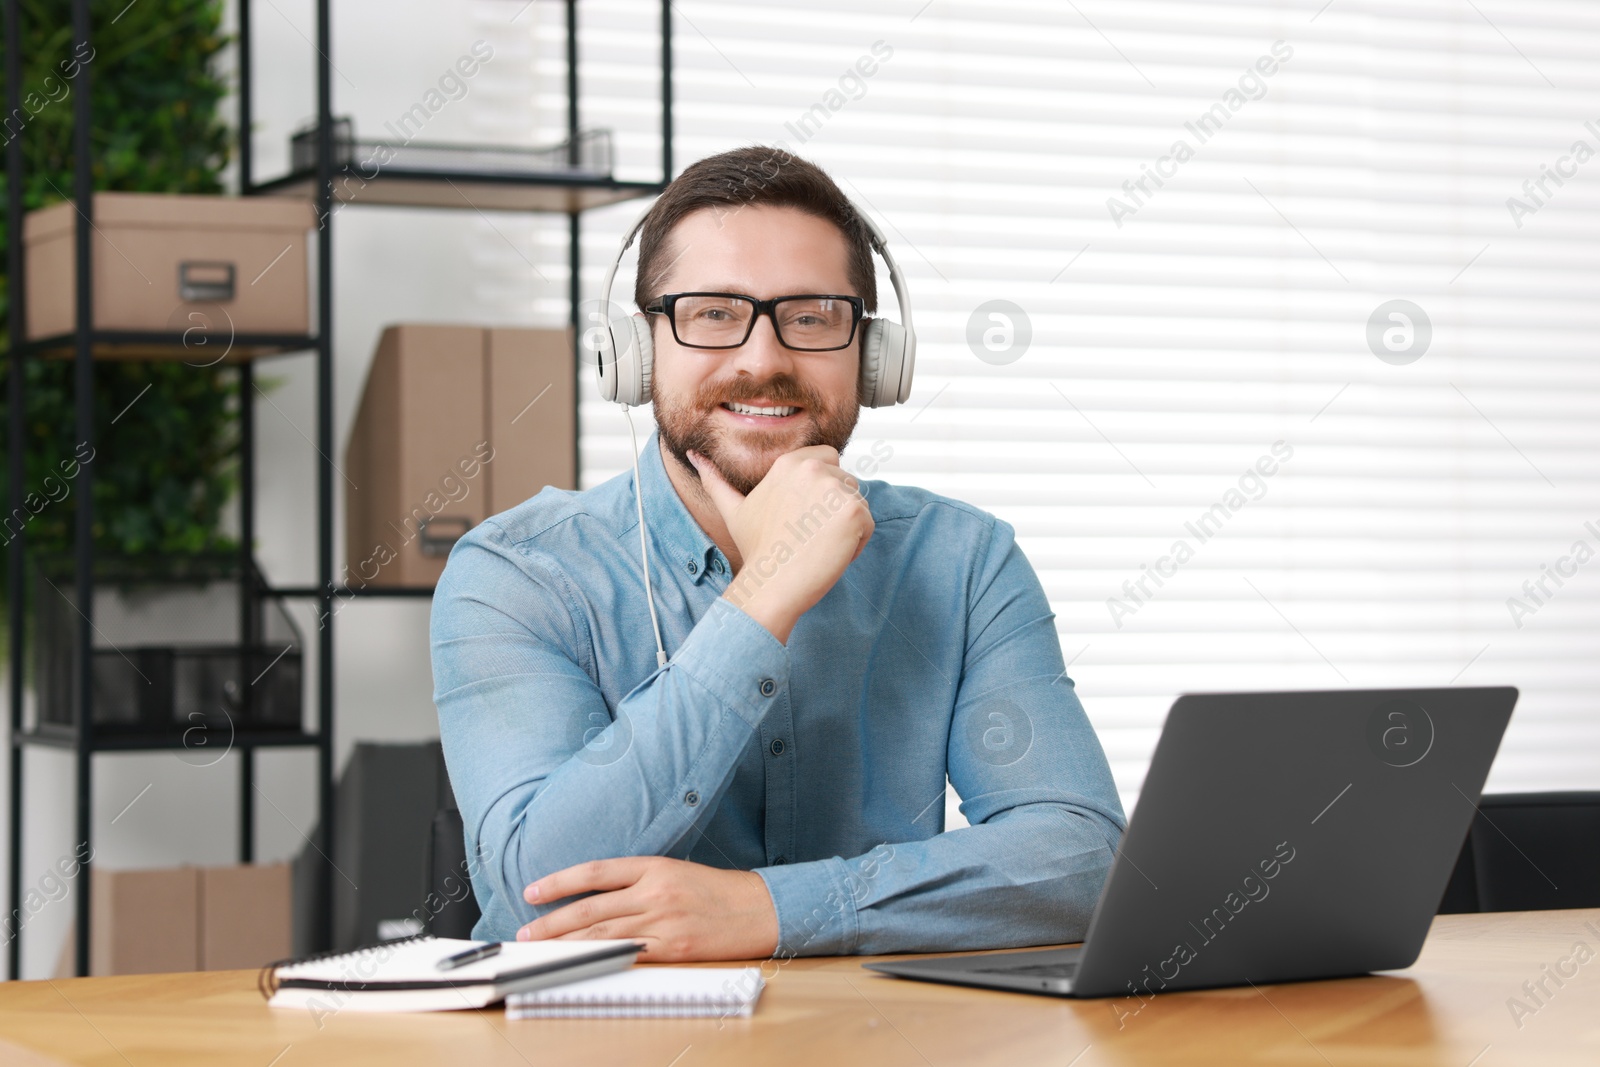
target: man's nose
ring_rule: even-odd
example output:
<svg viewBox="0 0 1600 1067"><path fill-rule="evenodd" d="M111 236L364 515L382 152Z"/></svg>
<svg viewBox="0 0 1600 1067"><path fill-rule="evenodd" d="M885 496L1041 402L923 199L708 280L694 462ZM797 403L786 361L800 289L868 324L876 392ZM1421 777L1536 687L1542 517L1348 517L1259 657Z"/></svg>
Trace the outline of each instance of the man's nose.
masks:
<svg viewBox="0 0 1600 1067"><path fill-rule="evenodd" d="M765 379L779 373L792 373L794 351L784 347L779 340L771 315L763 314L758 316L750 336L743 345L732 351L734 371L747 373L758 379Z"/></svg>

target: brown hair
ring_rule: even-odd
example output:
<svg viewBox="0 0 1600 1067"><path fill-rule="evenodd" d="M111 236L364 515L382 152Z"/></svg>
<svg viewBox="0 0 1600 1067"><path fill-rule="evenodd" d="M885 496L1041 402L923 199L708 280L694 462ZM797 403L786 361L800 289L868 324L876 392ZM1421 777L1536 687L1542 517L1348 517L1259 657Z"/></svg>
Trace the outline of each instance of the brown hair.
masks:
<svg viewBox="0 0 1600 1067"><path fill-rule="evenodd" d="M655 297L672 262L668 261L668 237L678 221L701 209L767 205L793 208L834 223L845 237L848 249L847 278L869 313L876 311L876 279L868 231L850 201L821 167L775 147L748 146L707 157L691 165L672 181L648 212L639 239L639 264L633 297L641 309Z"/></svg>

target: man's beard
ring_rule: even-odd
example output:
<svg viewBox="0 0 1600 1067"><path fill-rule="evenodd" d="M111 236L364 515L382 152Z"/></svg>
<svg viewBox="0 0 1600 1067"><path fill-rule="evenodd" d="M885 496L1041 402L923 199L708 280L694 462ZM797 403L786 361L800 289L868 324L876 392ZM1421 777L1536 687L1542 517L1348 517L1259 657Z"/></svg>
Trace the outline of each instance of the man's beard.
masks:
<svg viewBox="0 0 1600 1067"><path fill-rule="evenodd" d="M659 394L654 378L651 384L651 397L661 442L691 474L696 472L686 453L693 451L710 460L725 480L741 494L748 494L762 480L778 456L798 448L824 444L843 452L859 419L859 405L854 397L834 410L828 409L821 395L789 374L780 374L759 383L747 377L704 383L688 400L670 401ZM809 420L799 440L764 448L752 457L742 456L728 441L758 441L764 432L717 426L715 410L726 402L744 403L759 398L774 406L798 406Z"/></svg>

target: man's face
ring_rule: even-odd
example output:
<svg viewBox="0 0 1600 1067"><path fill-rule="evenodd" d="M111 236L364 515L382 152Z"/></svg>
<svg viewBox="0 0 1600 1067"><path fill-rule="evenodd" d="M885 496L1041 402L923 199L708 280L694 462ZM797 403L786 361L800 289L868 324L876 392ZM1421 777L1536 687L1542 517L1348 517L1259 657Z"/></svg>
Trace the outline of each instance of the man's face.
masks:
<svg viewBox="0 0 1600 1067"><path fill-rule="evenodd" d="M746 494L759 483L779 456L805 446L827 444L842 452L860 416L857 391L860 331L845 349L819 352L788 349L778 343L770 316L761 315L749 339L737 349L711 350L679 346L664 316L652 316L654 357L651 393L660 436L667 448L692 472L685 453L693 449L709 459L733 487ZM684 217L669 234L671 268L653 296L681 292L729 292L762 299L801 294L857 295L847 280L847 245L843 235L832 223L789 207L754 206L726 212L705 209ZM757 407L787 407L799 409L785 415L739 414L729 403Z"/></svg>

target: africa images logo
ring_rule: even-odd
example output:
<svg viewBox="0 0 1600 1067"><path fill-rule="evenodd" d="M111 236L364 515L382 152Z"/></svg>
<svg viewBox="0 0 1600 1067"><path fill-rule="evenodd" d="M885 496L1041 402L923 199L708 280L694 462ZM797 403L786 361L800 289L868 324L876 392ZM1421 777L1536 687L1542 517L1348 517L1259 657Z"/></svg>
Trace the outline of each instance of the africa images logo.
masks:
<svg viewBox="0 0 1600 1067"><path fill-rule="evenodd" d="M1397 699L1384 702L1374 709L1367 721L1366 736L1369 749L1383 762L1393 767L1403 768L1415 765L1427 756L1434 742L1434 725L1427 711L1419 705L1408 700Z"/></svg>

